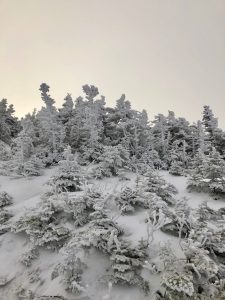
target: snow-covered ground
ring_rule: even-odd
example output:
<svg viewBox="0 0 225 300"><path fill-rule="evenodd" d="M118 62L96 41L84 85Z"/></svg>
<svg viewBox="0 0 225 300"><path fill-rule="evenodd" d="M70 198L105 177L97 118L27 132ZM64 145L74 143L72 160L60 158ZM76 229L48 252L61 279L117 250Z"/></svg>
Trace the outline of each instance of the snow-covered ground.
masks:
<svg viewBox="0 0 225 300"><path fill-rule="evenodd" d="M51 280L51 273L54 266L60 258L58 253L46 250L41 250L40 256L33 262L31 267L28 268L20 263L19 258L28 246L29 242L25 234L6 233L0 236L0 279L6 277L11 281L4 287L0 287L0 300L16 300L15 290L20 286L30 289L37 295L61 295L68 299L88 299L99 300L103 299L107 291L106 287L99 283L101 276L106 273L110 263L108 258L94 250L89 254L88 261L88 268L84 273L83 277L87 285L88 292L86 296L79 297L66 293L58 279ZM49 189L45 184L56 169L46 169L43 176L37 177L31 179L23 178L15 179L3 176L0 176L0 191L7 191L13 198L13 204L9 209L16 219L26 208L34 207L40 200L42 194ZM117 191L126 186L131 186L135 184L135 175L131 173L126 175L132 180L128 181L119 181L119 178L109 178L93 182L109 199L110 214L115 218L117 222L124 230L125 234L125 238L135 244L147 235L147 230L145 221L146 211L142 209L131 215L119 215L110 203L110 196ZM188 193L186 189L187 178L173 176L165 172L161 172L162 176L176 187L178 191L176 198L179 199L186 197L190 206L194 209L198 207L204 200L208 201L210 207L218 209L225 206L224 202L220 200L216 201L207 194L192 193ZM159 286L159 281L157 277L150 276L146 270L146 278L151 278L151 295L147 298L139 289L131 287L113 287L111 299L116 300L136 300L153 299L154 292ZM154 244L161 243L170 242L172 248L177 255L182 255L177 238L157 230L154 236ZM31 272L38 269L40 274L41 280L36 283L29 282Z"/></svg>
<svg viewBox="0 0 225 300"><path fill-rule="evenodd" d="M206 193L190 192L188 192L186 188L187 184L187 178L182 176L174 176L165 171L161 171L160 173L164 178L166 180L172 184L177 188L178 192L179 193L175 196L177 199L186 198L190 207L194 209L198 207L199 205L205 201L207 202L209 207L214 209L218 209L225 206L225 204L224 200L217 200L213 199L213 197Z"/></svg>

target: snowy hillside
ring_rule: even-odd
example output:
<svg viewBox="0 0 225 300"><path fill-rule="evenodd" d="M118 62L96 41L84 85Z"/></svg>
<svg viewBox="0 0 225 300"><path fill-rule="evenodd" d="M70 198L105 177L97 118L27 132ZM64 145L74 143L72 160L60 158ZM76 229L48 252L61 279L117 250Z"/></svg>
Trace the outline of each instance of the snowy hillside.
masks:
<svg viewBox="0 0 225 300"><path fill-rule="evenodd" d="M33 111L20 120L14 116L14 108L3 98L0 103L0 299L5 300L60 300L120 300L198 300L225 300L225 132L218 127L218 122L209 106L204 106L202 120L192 124L182 117L176 117L174 112L169 111L167 115L159 114L152 120L148 120L147 112L134 110L124 94L116 101L115 107L107 107L104 96L100 95L97 87L85 84L82 88L83 94L75 99L67 93L61 108L57 108L46 83L41 83L40 89L43 106L39 111Z"/></svg>
<svg viewBox="0 0 225 300"><path fill-rule="evenodd" d="M6 176L0 176L1 183L0 192L4 191L13 197L12 204L7 206L7 211L13 215L5 224L13 228L13 232L8 231L0 236L0 299L52 299L46 296L56 296L53 299L112 299L117 300L158 299L165 289L162 283L163 277L170 272L164 268L167 260L173 260L174 254L176 262L185 260L185 246L181 244L181 239L178 232L180 227L177 227L177 234L173 235L166 229L162 231L163 227L171 223L170 213L166 222L167 217L165 209L176 211L176 205L169 206L164 202L159 205L149 193L147 199L152 199L150 204L143 206L136 203L134 211L121 213L120 207L117 197L128 187L134 190L141 188L148 182L148 177L139 175L137 181L137 174L130 172L124 172L122 176L96 180L92 179L86 180L81 186L81 191L60 193L54 199L54 194L45 193L51 190L51 186L44 184L54 175L59 174L58 166L44 171L44 175L31 178L13 178ZM77 195L86 195L92 191L92 195L97 193L95 200L98 207L90 211L86 215L95 211L104 211L111 221L122 230L122 234L113 239L113 231L117 228L112 225L108 237L107 251L102 251L102 248L88 242L84 248L81 258L85 264L82 268L82 275L76 277L76 283L81 292L75 296L71 291L66 291L65 276L73 276L67 274L60 267L58 274L53 275L60 263L64 263L65 256L69 259L68 269L73 268L73 259L68 256L70 246L81 255L78 245L71 246L74 242L78 243L79 239L74 240L74 232L82 231L89 224L84 219L82 226L75 226L74 220L66 210L69 208L65 206L64 200L70 198L74 201L78 200ZM46 203L51 199L51 209L60 211L59 220L71 232L61 246L49 250L48 244L36 247L33 253L27 252L32 242L32 233L28 230L26 234L23 230L17 233L18 220L31 212L42 213L41 203ZM129 242L129 247L140 248L139 241L149 241L146 246L144 259L139 258L141 265L135 276L141 276L149 285L149 292L139 283L128 285L112 283L109 276L115 276L112 269L112 262L113 256L109 254L115 247L110 248L114 243L120 243L116 247L121 247L121 240ZM191 206L190 214L184 222L193 222L191 226L196 229L194 225L197 211L200 204L207 200L209 208L216 209L225 207L224 200L215 201L212 197L205 193L187 192L187 178L182 176L174 176L165 171L160 171L160 175L175 186L177 193L174 197L175 202L184 198L187 206L182 208L185 214ZM158 211L155 206L156 220L150 208L154 204L162 207ZM221 212L220 226L225 226L224 215ZM186 286L186 295L191 292L192 286ZM197 236L190 238L189 242L197 240ZM196 267L201 274L202 270L196 262ZM208 265L209 271L213 272L213 266ZM171 265L170 268L177 270L175 265ZM152 233L153 239L149 238L149 232ZM160 211L164 219L160 220ZM82 214L82 210L79 206L79 213ZM87 233L85 233L84 241L87 237ZM205 254L208 258L208 264L211 259ZM203 258L200 264L204 264ZM87 170L83 168L83 173ZM171 258L167 253L170 252Z"/></svg>

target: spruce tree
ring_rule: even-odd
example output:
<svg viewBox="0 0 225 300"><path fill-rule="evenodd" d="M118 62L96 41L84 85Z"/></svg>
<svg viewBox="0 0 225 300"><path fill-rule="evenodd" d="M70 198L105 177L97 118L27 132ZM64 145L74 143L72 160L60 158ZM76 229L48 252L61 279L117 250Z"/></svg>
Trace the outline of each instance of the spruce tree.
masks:
<svg viewBox="0 0 225 300"><path fill-rule="evenodd" d="M20 124L20 123L16 117L14 117L14 113L15 111L13 105L8 105L7 101L6 99L2 99L0 102L0 140L6 143L7 144L11 144L13 138L15 138L21 129Z"/></svg>
<svg viewBox="0 0 225 300"><path fill-rule="evenodd" d="M57 120L58 114L56 109L54 105L55 101L51 97L49 94L49 86L44 83L40 85L41 97L45 105L38 113L37 116L39 131L40 143L47 151L48 155L53 157L57 155L58 152L62 151L64 146L65 132L63 127Z"/></svg>

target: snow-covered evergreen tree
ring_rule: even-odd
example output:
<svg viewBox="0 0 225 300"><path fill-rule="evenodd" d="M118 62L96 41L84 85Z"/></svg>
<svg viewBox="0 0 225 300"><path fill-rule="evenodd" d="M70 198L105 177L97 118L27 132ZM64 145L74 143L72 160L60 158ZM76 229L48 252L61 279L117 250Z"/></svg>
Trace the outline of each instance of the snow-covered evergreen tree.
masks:
<svg viewBox="0 0 225 300"><path fill-rule="evenodd" d="M160 114L159 113L156 117L155 115L155 119L153 122L154 125L152 129L154 138L154 142L155 148L158 152L161 159L163 159L165 154L167 150L166 133L166 118L164 115Z"/></svg>
<svg viewBox="0 0 225 300"><path fill-rule="evenodd" d="M63 150L64 145L65 133L64 127L57 121L58 113L54 105L55 101L50 97L49 92L49 86L44 83L40 85L41 97L45 105L37 114L38 128L41 147L43 149L47 149L47 155L49 156L53 155L52 161L55 155L59 152Z"/></svg>
<svg viewBox="0 0 225 300"><path fill-rule="evenodd" d="M83 292L85 292L86 289L82 281L82 276L83 272L86 267L86 266L74 251L69 251L72 249L68 249L66 252L64 249L64 259L62 263L56 266L55 270L52 274L52 280L60 275L63 275L63 281L66 290L73 293L74 294L79 294Z"/></svg>
<svg viewBox="0 0 225 300"><path fill-rule="evenodd" d="M0 192L0 235L10 230L10 225L8 224L8 220L13 216L11 212L10 212L6 209L5 208L9 206L13 203L13 199L8 193L3 191L4 192Z"/></svg>
<svg viewBox="0 0 225 300"><path fill-rule="evenodd" d="M44 168L44 164L42 162L35 153L35 149L34 145L33 140L35 141L35 132L34 125L29 118L25 118L22 122L22 129L15 140L13 141L12 154L11 160L8 162L7 167L11 173L17 174L25 176L38 176L42 174L41 170Z"/></svg>
<svg viewBox="0 0 225 300"><path fill-rule="evenodd" d="M180 161L173 161L170 167L169 172L171 174L176 176L180 176L184 175L184 170L183 163Z"/></svg>
<svg viewBox="0 0 225 300"><path fill-rule="evenodd" d="M122 145L118 145L116 146L104 146L103 151L100 157L98 157L99 164L93 169L93 176L97 178L107 177L112 176L117 176L119 172L119 170L124 168L128 168L129 164L129 153Z"/></svg>
<svg viewBox="0 0 225 300"><path fill-rule="evenodd" d="M132 212L134 211L134 207L138 204L138 198L137 200L138 194L137 190L132 190L131 188L127 187L123 189L120 194L115 197L115 201L119 208L122 214Z"/></svg>
<svg viewBox="0 0 225 300"><path fill-rule="evenodd" d="M122 242L119 248L115 249L112 254L110 258L112 262L112 266L113 274L110 280L115 283L131 285L139 286L141 288L146 292L150 291L149 290L149 286L148 282L144 280L141 276L141 271L143 264L144 260L146 259L147 255L146 251L147 247L141 243L135 248L131 247L128 243Z"/></svg>
<svg viewBox="0 0 225 300"><path fill-rule="evenodd" d="M212 139L213 137L214 132L218 126L218 122L216 118L215 118L213 113L210 107L206 105L204 106L202 122L204 126L206 131L209 135L209 138Z"/></svg>
<svg viewBox="0 0 225 300"><path fill-rule="evenodd" d="M6 144L10 144L13 138L15 138L20 130L21 130L20 124L17 118L13 116L15 111L13 105L8 105L7 101L6 99L2 99L0 102L0 140L6 143Z"/></svg>
<svg viewBox="0 0 225 300"><path fill-rule="evenodd" d="M192 172L192 175L189 181L188 185L188 189L192 190L203 191L210 191L215 194L219 194L223 195L225 192L225 162L215 148L213 148L209 155L205 155L201 152L198 153L195 158L194 168Z"/></svg>
<svg viewBox="0 0 225 300"><path fill-rule="evenodd" d="M9 231L10 231L10 225L8 221L9 221L11 217L13 217L12 213L7 210L3 208L0 208L0 235L5 233Z"/></svg>
<svg viewBox="0 0 225 300"><path fill-rule="evenodd" d="M58 118L59 121L62 125L64 129L65 133L65 143L71 143L71 141L70 137L72 125L72 121L74 114L74 103L71 94L67 94L65 98L64 99L63 107L59 109Z"/></svg>
<svg viewBox="0 0 225 300"><path fill-rule="evenodd" d="M164 201L169 204L175 204L175 202L174 197L177 192L176 188L171 184L166 182L164 179L155 172L150 171L146 176L147 178L146 186L143 187L145 192L147 192L154 193Z"/></svg>
<svg viewBox="0 0 225 300"><path fill-rule="evenodd" d="M181 237L186 237L189 235L190 231L192 228L193 219L191 216L191 209L188 205L187 203L187 199L184 199L177 201L174 207L174 210L164 210L165 215L168 219L168 222L162 226L161 230L169 233L179 237L181 240Z"/></svg>
<svg viewBox="0 0 225 300"><path fill-rule="evenodd" d="M0 208L7 206L12 204L12 200L13 200L12 196L11 196L6 192L2 191L4 192L0 192Z"/></svg>
<svg viewBox="0 0 225 300"><path fill-rule="evenodd" d="M67 153L64 152L65 156L66 154L66 159L59 162L59 166L57 171L56 172L50 179L48 183L56 193L65 192L73 192L80 191L82 183L83 177L80 166L78 164L75 158L71 161L67 150Z"/></svg>
<svg viewBox="0 0 225 300"><path fill-rule="evenodd" d="M56 206L57 202L56 201L52 202L45 199L38 207L27 210L16 222L12 224L12 231L17 233L20 232L25 232L28 236L32 245L37 246L43 246L49 249L57 249L63 246L65 242L70 236L70 230L65 226L60 224L60 214L65 210L60 206Z"/></svg>
<svg viewBox="0 0 225 300"><path fill-rule="evenodd" d="M190 299L190 297L194 295L194 287L192 282L193 278L190 273L190 275L183 274L181 273L175 272L172 274L166 274L163 279L163 283L166 287L168 289L166 292L165 299L172 299L176 300L180 299L185 300Z"/></svg>
<svg viewBox="0 0 225 300"><path fill-rule="evenodd" d="M9 145L4 142L0 140L0 161L7 161L12 157L12 153L11 148Z"/></svg>

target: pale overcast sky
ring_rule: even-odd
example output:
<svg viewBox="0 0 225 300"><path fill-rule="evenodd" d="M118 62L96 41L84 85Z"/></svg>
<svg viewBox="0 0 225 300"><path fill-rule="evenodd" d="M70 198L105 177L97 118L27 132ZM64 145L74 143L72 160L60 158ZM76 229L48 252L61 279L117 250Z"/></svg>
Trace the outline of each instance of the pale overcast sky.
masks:
<svg viewBox="0 0 225 300"><path fill-rule="evenodd" d="M134 108L141 110L146 107L151 120L156 113L165 113L169 110L174 110L177 116L185 116L189 121L194 121L201 117L202 107L205 103L211 106L215 114L219 119L219 125L225 128L225 0L0 0L0 97L15 105L17 115L21 116L35 108L40 108L42 104L38 90L41 83L45 82L50 85L52 97L56 100L57 106L61 105L66 93L70 92L74 98L81 94L81 86L86 83L98 86L100 92L106 96L107 105L112 106L122 93L126 94Z"/></svg>

